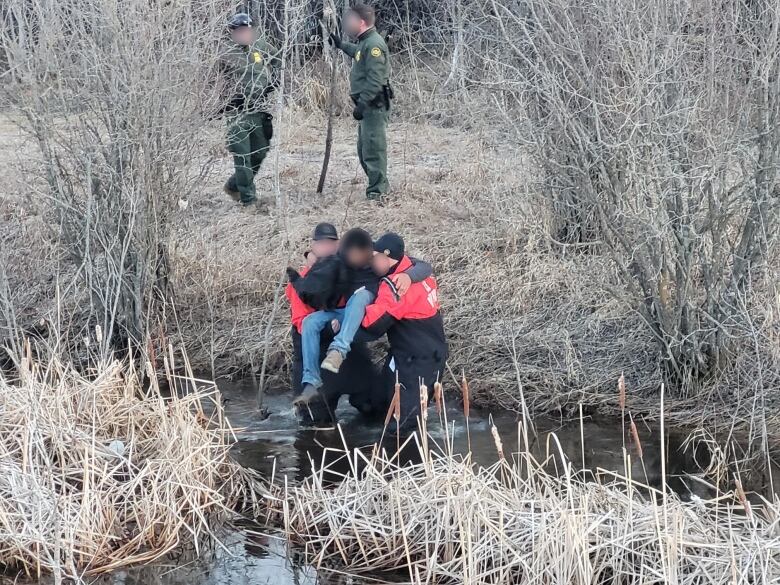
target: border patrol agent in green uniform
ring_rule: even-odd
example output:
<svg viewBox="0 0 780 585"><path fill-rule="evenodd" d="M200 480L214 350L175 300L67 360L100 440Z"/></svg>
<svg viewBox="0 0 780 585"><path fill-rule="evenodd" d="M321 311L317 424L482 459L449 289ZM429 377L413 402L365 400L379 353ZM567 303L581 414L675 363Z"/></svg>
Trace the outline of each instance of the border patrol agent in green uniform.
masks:
<svg viewBox="0 0 780 585"><path fill-rule="evenodd" d="M393 96L389 80L391 69L389 53L385 40L375 29L375 12L373 8L364 4L358 4L349 8L345 16L344 27L346 32L357 39L356 43L343 41L339 36L331 33L330 42L353 59L350 77L350 92L354 104L353 117L359 121L357 150L361 166L368 177L367 198L379 201L388 193L386 128Z"/></svg>
<svg viewBox="0 0 780 585"><path fill-rule="evenodd" d="M228 23L232 42L220 57L220 68L235 92L225 108L227 120L228 148L234 157L234 173L223 187L226 193L247 207L257 202L254 180L269 149L273 133L272 114L265 112L267 99L275 88L279 65L278 52L264 40L255 35L251 17L243 12L233 16Z"/></svg>

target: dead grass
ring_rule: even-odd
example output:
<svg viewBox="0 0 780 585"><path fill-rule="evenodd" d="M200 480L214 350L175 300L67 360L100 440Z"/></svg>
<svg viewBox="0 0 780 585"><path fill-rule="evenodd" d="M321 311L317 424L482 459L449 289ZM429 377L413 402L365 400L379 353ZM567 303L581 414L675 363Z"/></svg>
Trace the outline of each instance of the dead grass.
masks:
<svg viewBox="0 0 780 585"><path fill-rule="evenodd" d="M51 573L58 581L153 561L189 542L196 547L221 521L234 513L236 506L253 503L252 479L227 453L234 439L229 424L225 421L215 385L190 379L181 385L172 378L175 390L166 398L156 383L142 389L136 371L118 362L100 365L86 376L55 360L37 364L29 353L21 359L15 379L0 378L0 565L36 578Z"/></svg>
<svg viewBox="0 0 780 585"><path fill-rule="evenodd" d="M288 264L300 264L313 224L325 219L344 229L360 225L376 234L392 229L404 235L412 252L433 262L440 283L455 370L465 367L472 375L476 396L515 394L518 378L512 365L516 356L524 384L545 390L546 399L571 390L596 389L612 383L622 369L650 372L641 349L648 339L624 334L623 330L637 328L637 319L602 293L600 284L611 277L599 259L551 253L544 232L543 220L528 192L533 170L523 165L524 153L490 141L489 137L418 123L395 122L391 128L391 172L395 199L383 209L364 202L362 180L353 151L353 125L342 119L337 135L326 193L318 198L313 192L321 160L321 144L313 140L319 119L301 120L296 116L282 118L281 181L288 212L276 208L270 216L245 215L233 208L215 192L230 169L227 159L209 176L210 191L194 195L182 223L176 258L182 336L195 363L213 365L217 374L228 373L249 364L257 367L264 343L262 325L268 317L279 273ZM272 331L271 371L279 374L275 382L284 385L288 324L284 307ZM259 183L264 191L272 193L273 160L268 160Z"/></svg>

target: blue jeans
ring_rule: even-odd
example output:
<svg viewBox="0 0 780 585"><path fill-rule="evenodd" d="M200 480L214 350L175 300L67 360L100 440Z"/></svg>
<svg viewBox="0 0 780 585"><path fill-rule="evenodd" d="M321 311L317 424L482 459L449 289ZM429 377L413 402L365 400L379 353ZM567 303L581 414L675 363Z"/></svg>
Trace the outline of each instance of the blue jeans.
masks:
<svg viewBox="0 0 780 585"><path fill-rule="evenodd" d="M329 347L329 351L336 350L346 357L364 316L366 307L372 303L375 297L374 293L362 288L352 295L344 308L326 311L318 311L307 316L302 322L302 341L303 373L302 384L310 384L318 388L322 386L320 371L320 335L323 330L334 319L340 323L340 330Z"/></svg>

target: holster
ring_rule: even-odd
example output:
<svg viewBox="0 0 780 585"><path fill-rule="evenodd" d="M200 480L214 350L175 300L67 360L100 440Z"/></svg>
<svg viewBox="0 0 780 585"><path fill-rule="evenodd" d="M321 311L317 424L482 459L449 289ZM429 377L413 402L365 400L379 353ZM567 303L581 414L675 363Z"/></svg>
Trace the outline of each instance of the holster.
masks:
<svg viewBox="0 0 780 585"><path fill-rule="evenodd" d="M383 93L385 101L385 106L389 111L391 101L395 98L394 91L389 81L383 88Z"/></svg>

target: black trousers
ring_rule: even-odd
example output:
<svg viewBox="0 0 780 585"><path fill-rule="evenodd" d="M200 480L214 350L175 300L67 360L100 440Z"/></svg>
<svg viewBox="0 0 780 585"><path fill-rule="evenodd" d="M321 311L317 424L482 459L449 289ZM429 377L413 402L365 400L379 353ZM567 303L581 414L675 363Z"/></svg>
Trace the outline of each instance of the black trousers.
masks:
<svg viewBox="0 0 780 585"><path fill-rule="evenodd" d="M321 392L324 398L322 402L312 403L306 412L299 413L305 422L310 417L316 422L335 421L335 411L341 395L348 395L350 404L366 416L377 415L376 404L383 404L384 394L381 374L373 364L366 342L353 342L351 349L338 374L322 371L323 386ZM300 333L293 327L291 331L293 344L292 383L293 394L297 396L302 390L303 363ZM320 359L324 359L333 334L326 329L321 337ZM386 407L381 416L386 412Z"/></svg>
<svg viewBox="0 0 780 585"><path fill-rule="evenodd" d="M400 384L400 428L415 429L417 418L420 414L420 385L425 384L428 388L429 403L433 398L433 388L435 383L442 380L446 363L444 359L406 357L393 360L391 356L387 356L383 370L383 384L387 409L391 403L395 390L396 379ZM395 428L396 422L391 420L388 427ZM395 369L391 368L391 362Z"/></svg>

